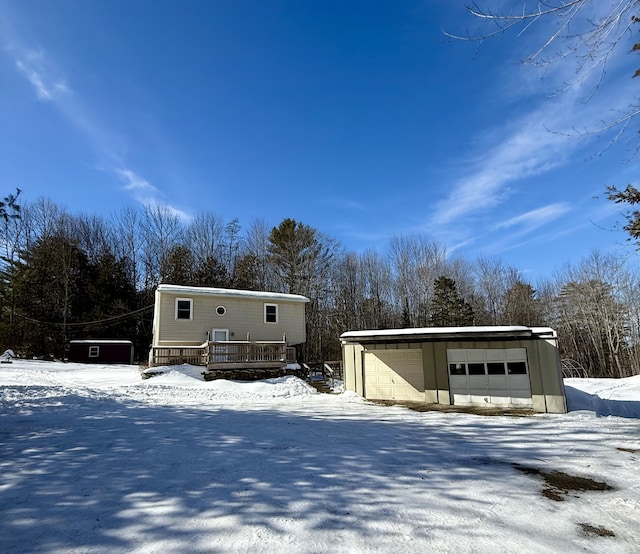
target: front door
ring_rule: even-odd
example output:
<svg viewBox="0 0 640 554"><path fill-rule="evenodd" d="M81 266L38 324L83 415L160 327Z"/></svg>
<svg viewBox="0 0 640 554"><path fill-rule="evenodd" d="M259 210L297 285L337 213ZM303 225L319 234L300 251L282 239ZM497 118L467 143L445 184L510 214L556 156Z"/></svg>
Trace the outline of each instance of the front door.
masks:
<svg viewBox="0 0 640 554"><path fill-rule="evenodd" d="M211 357L213 362L228 362L228 353L226 345L214 344L212 347ZM228 341L229 333L229 329L212 329L211 334L211 338L214 343L224 342Z"/></svg>
<svg viewBox="0 0 640 554"><path fill-rule="evenodd" d="M211 335L212 339L211 340L215 342L223 342L228 341L229 331L228 329L212 329Z"/></svg>

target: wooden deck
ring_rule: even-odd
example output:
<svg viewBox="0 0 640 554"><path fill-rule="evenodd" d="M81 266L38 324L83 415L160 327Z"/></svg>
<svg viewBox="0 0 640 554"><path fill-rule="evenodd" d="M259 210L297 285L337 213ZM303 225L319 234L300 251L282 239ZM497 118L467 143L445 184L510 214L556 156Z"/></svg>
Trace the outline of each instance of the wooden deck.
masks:
<svg viewBox="0 0 640 554"><path fill-rule="evenodd" d="M283 367L296 361L295 349L287 346L285 342L256 341L226 341L222 342L208 341L199 346L153 346L150 351L149 362L149 367L165 366L187 364L205 367L209 370L250 368L261 369L273 369Z"/></svg>

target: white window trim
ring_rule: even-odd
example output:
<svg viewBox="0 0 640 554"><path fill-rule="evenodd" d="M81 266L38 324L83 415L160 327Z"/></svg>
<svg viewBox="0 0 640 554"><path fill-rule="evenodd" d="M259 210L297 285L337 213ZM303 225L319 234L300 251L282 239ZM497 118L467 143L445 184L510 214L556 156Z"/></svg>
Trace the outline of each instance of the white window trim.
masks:
<svg viewBox="0 0 640 554"><path fill-rule="evenodd" d="M89 358L94 358L99 357L99 353L101 347L92 345L93 346L89 346L89 350L88 355Z"/></svg>
<svg viewBox="0 0 640 554"><path fill-rule="evenodd" d="M174 314L175 320L184 321L193 321L193 298L175 298L175 312ZM178 306L181 301L189 302L189 318L178 318Z"/></svg>
<svg viewBox="0 0 640 554"><path fill-rule="evenodd" d="M279 320L279 311L278 304L270 303L265 303L264 306L263 314L264 318L264 323L267 324L278 324ZM268 321L267 318L267 308L269 307L275 307L275 321Z"/></svg>

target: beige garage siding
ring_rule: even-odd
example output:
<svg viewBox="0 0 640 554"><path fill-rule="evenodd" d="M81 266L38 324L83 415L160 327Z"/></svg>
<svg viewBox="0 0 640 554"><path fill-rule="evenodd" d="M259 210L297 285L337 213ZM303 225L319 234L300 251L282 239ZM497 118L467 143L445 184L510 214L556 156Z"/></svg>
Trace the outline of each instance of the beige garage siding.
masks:
<svg viewBox="0 0 640 554"><path fill-rule="evenodd" d="M425 401L424 382L424 373L421 349L407 349L405 350L387 350L365 351L364 356L364 398L382 400Z"/></svg>

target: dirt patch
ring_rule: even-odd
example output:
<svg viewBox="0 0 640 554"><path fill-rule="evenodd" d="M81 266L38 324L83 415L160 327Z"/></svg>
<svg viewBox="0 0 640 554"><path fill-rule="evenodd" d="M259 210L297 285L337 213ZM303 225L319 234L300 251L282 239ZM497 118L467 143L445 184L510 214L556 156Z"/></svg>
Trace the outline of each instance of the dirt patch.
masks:
<svg viewBox="0 0 640 554"><path fill-rule="evenodd" d="M635 454L640 452L640 449L636 449L620 447L617 447L618 452L619 451L626 452L630 453Z"/></svg>
<svg viewBox="0 0 640 554"><path fill-rule="evenodd" d="M488 416L514 416L527 417L537 413L530 409L507 408L476 406L464 406L430 403L384 400L367 400L375 404L387 406L403 406L414 411L423 412L428 412L432 411L456 413L463 413Z"/></svg>
<svg viewBox="0 0 640 554"><path fill-rule="evenodd" d="M578 523L581 529L583 535L591 537L591 536L608 537L615 537L615 533L612 531L603 527L597 526L592 525L587 523Z"/></svg>
<svg viewBox="0 0 640 554"><path fill-rule="evenodd" d="M588 491L603 491L614 490L614 488L606 483L587 478L571 475L561 471L551 471L547 472L539 469L523 466L519 464L512 464L516 469L528 475L533 475L542 478L544 482L544 487L542 491L543 496L555 501L564 501L566 496L575 491L583 492Z"/></svg>

